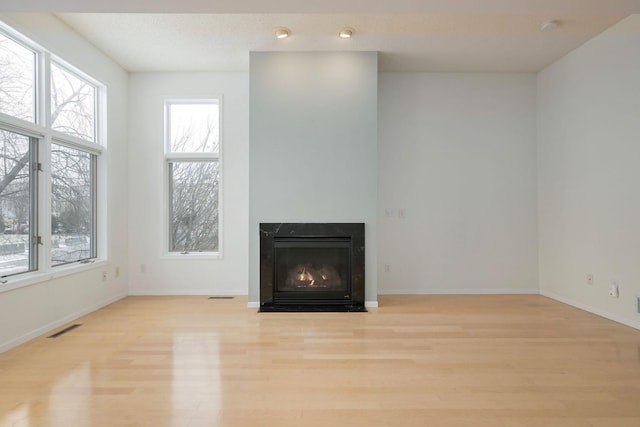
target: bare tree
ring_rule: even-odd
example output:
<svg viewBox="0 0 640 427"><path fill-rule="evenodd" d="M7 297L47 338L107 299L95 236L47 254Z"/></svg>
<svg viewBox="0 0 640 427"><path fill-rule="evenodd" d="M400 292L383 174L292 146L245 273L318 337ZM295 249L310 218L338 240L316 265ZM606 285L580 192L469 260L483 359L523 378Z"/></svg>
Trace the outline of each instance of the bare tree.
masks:
<svg viewBox="0 0 640 427"><path fill-rule="evenodd" d="M0 112L4 113L17 118L29 121L34 121L35 101L34 79L35 73L35 54L12 40L0 34Z"/></svg>
<svg viewBox="0 0 640 427"><path fill-rule="evenodd" d="M24 120L33 120L35 103L34 96L35 57L34 53L4 36L0 34L0 112ZM20 199L14 197L18 187L23 187L23 179L28 172L29 154L28 138L11 132L0 131L0 202L3 218L6 218L9 201Z"/></svg>
<svg viewBox="0 0 640 427"><path fill-rule="evenodd" d="M170 151L180 153L212 153L211 159L185 161L176 159L170 161L171 199L171 250L184 252L195 251L217 251L219 231L218 227L219 211L218 207L219 179L219 162L217 155L219 148L219 118L218 104L204 104L176 104L171 106L171 143Z"/></svg>
<svg viewBox="0 0 640 427"><path fill-rule="evenodd" d="M52 260L54 265L61 263L74 261L91 257L91 243L93 210L92 197L92 163L91 154L72 148L57 144L52 144L51 153L52 207L52 234L54 238L52 244Z"/></svg>
<svg viewBox="0 0 640 427"><path fill-rule="evenodd" d="M29 194L29 166L30 138L16 133L0 130L0 212L5 220L9 219L13 226L18 227L19 224L28 224L29 206L30 201ZM18 232L17 228L9 230L13 233Z"/></svg>
<svg viewBox="0 0 640 427"><path fill-rule="evenodd" d="M52 63L51 70L51 99L52 109L51 116L53 129L90 141L95 141L94 129L95 107L95 88L86 81Z"/></svg>
<svg viewBox="0 0 640 427"><path fill-rule="evenodd" d="M171 164L172 184L171 227L172 249L176 251L214 251L218 249L218 198L219 166L218 162L202 161L204 162L177 162Z"/></svg>

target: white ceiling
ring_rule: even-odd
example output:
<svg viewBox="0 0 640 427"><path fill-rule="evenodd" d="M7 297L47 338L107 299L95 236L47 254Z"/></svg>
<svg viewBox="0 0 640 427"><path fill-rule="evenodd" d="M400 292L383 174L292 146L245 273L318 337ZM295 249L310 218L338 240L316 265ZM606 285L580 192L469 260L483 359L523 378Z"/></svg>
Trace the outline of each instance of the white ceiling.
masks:
<svg viewBox="0 0 640 427"><path fill-rule="evenodd" d="M128 70L133 72L218 70L223 71L248 70L250 51L308 51L375 50L380 52L380 69L385 71L478 72L534 72L538 71L630 14L640 13L640 0L322 0L272 0L268 2L261 0L109 0L1 0L0 12L53 12L68 25ZM274 40L273 30L277 25L291 28L292 36L284 40ZM354 27L356 36L349 40L338 39L337 32L343 26ZM560 21L557 29L547 32L540 31L541 24L551 19Z"/></svg>

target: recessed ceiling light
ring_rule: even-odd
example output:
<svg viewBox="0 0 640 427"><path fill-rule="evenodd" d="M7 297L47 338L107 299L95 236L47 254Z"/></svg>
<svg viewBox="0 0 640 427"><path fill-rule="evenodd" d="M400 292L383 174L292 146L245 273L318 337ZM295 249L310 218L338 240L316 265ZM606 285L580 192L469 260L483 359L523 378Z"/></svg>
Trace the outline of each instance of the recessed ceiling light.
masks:
<svg viewBox="0 0 640 427"><path fill-rule="evenodd" d="M279 27L274 30L275 37L278 39L282 39L286 38L290 36L291 32L288 28L283 27Z"/></svg>
<svg viewBox="0 0 640 427"><path fill-rule="evenodd" d="M354 30L351 28L346 27L348 28L343 28L338 34L339 37L342 38L346 39L352 37L354 33Z"/></svg>
<svg viewBox="0 0 640 427"><path fill-rule="evenodd" d="M558 27L559 22L556 20L551 20L542 24L541 29L541 31L545 31L544 32L553 30Z"/></svg>

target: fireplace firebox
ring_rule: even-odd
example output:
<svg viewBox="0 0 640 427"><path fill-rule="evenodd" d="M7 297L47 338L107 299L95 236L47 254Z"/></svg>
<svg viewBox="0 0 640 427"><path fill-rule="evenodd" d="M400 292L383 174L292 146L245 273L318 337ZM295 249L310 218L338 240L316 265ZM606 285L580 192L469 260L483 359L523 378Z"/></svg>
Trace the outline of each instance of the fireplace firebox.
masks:
<svg viewBox="0 0 640 427"><path fill-rule="evenodd" d="M287 311L366 311L364 303L364 223L260 223L260 312Z"/></svg>

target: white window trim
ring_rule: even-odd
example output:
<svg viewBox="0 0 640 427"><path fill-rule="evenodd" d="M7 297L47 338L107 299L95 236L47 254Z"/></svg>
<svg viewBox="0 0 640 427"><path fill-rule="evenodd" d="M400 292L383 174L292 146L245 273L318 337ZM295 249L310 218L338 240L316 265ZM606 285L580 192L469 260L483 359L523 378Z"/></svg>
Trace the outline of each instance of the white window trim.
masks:
<svg viewBox="0 0 640 427"><path fill-rule="evenodd" d="M200 98L186 97L168 97L163 100L164 115L163 168L163 196L162 245L160 258L166 260L222 260L224 249L223 215L224 211L223 195L224 191L224 164L223 160L224 138L224 104L222 95L212 95ZM170 224L170 217L169 204L171 204L169 186L169 163L174 160L180 161L199 160L217 160L219 169L218 188L218 252L194 252L182 253L169 251L170 240L169 236ZM218 103L219 109L219 143L217 153L176 153L170 151L170 131L169 106L175 104L200 104Z"/></svg>
<svg viewBox="0 0 640 427"><path fill-rule="evenodd" d="M96 214L97 218L96 241L97 257L88 261L79 261L51 267L51 180L50 171L41 172L38 184L38 233L42 238L42 243L38 249L38 270L10 276L0 279L0 293L44 282L61 277L101 268L108 264L110 247L108 243L107 188L108 166L106 124L107 115L106 96L107 89L104 84L53 54L0 20L0 32L36 53L35 94L36 101L35 122L30 122L0 113L0 127L6 130L38 138L39 160L45 170L49 168L51 142L59 143L97 155L97 187ZM86 80L96 88L95 111L96 120L94 132L94 143L51 129L50 104L50 67L51 61L76 76Z"/></svg>

